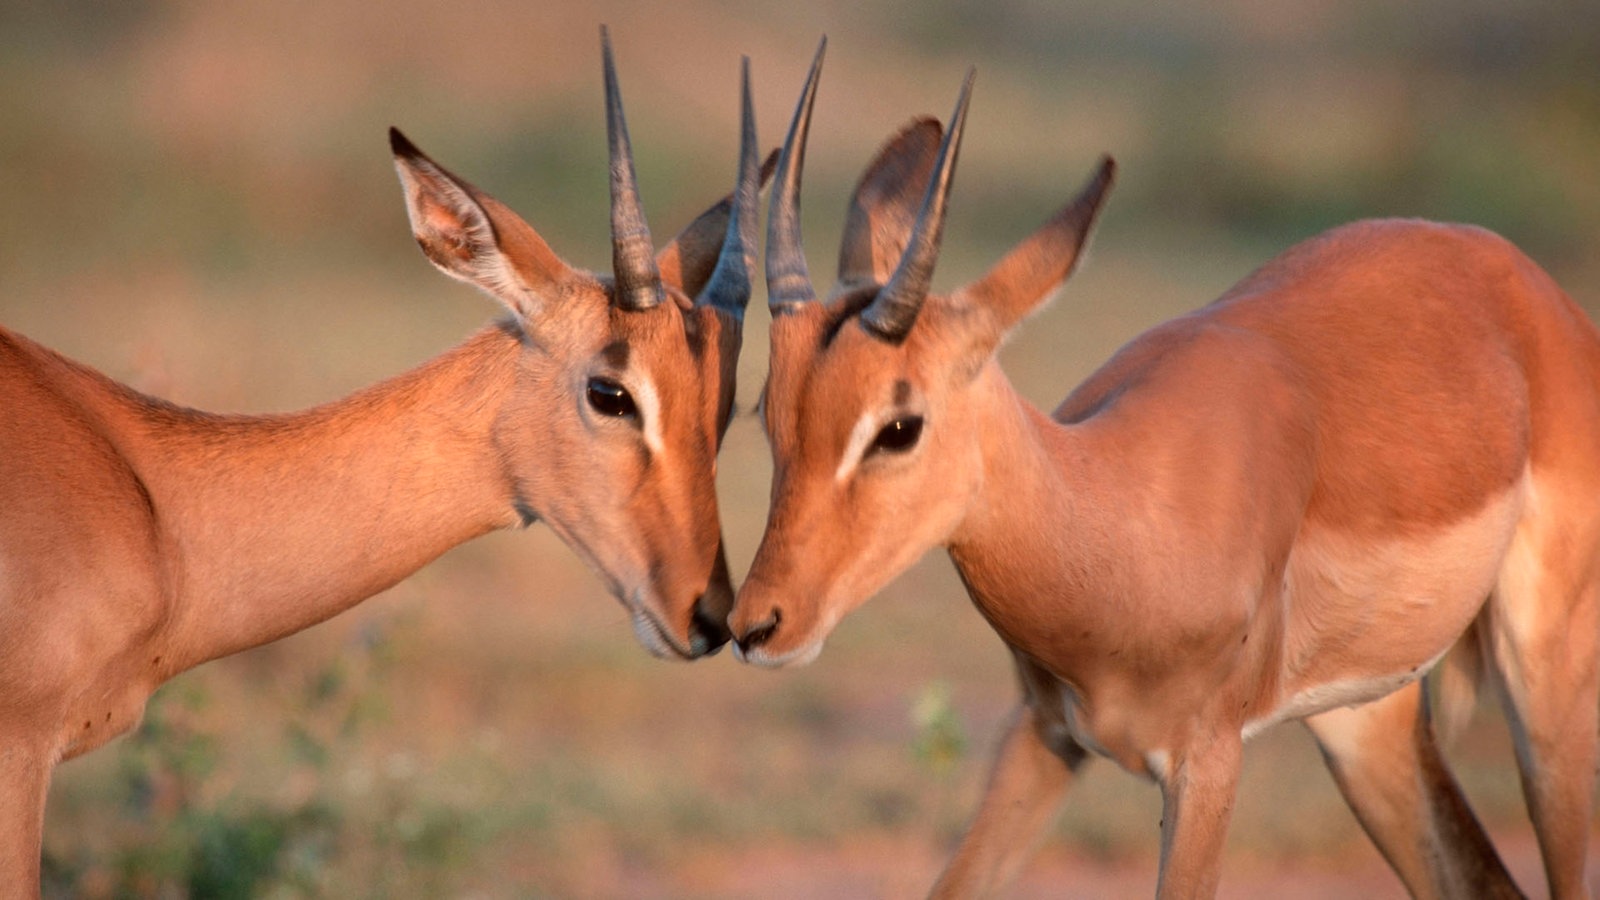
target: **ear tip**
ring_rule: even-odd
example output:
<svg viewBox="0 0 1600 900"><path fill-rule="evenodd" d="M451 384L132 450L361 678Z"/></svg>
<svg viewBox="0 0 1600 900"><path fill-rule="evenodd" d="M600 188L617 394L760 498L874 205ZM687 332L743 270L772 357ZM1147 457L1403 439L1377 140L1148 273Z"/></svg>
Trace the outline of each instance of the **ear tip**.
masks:
<svg viewBox="0 0 1600 900"><path fill-rule="evenodd" d="M418 149L397 127L391 126L388 133L391 150L396 157L414 158L421 155Z"/></svg>
<svg viewBox="0 0 1600 900"><path fill-rule="evenodd" d="M884 150L909 141L919 141L932 150L937 147L943 135L943 125L937 117L930 115L920 115L913 118L883 145Z"/></svg>

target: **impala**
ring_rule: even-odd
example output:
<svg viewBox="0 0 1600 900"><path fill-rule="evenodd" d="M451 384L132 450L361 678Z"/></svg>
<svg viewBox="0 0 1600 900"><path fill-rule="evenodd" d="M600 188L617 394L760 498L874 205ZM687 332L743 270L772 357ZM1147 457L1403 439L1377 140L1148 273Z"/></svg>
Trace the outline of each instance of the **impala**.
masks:
<svg viewBox="0 0 1600 900"><path fill-rule="evenodd" d="M1415 896L1515 895L1517 891L1437 751L1419 678L1443 657L1485 660L1505 705L1552 895L1582 896L1597 742L1597 565L1600 561L1600 337L1587 317L1536 265L1505 241L1480 229L1415 221L1368 221L1336 229L1284 253L1209 305L1133 339L1047 418L1016 394L995 360L997 345L1072 271L1114 175L1108 158L1077 197L976 281L946 295L929 292L970 89L970 75L941 146L903 134L886 146L860 183L846 223L838 287L824 302L813 295L797 233L798 183L813 86L805 93L779 160L767 244L772 356L761 412L776 462L768 526L729 620L740 658L769 667L812 660L837 622L935 545L945 545L975 603L1012 651L1023 694L975 820L934 891L943 897L990 892L1017 871L1090 751L1157 782L1163 794L1159 896L1212 896L1246 739L1284 719L1307 723L1353 812Z"/></svg>
<svg viewBox="0 0 1600 900"><path fill-rule="evenodd" d="M713 483L715 456L731 408L760 182L746 60L738 188L654 255L639 199L609 44L602 32L611 161L613 276L570 268L517 214L432 161L395 130L390 138L415 237L437 268L494 296L511 314L415 370L325 406L286 416L221 416L180 408L134 391L19 335L0 329L0 713L0 896L36 894L44 805L52 767L134 727L152 690L180 671L319 623L393 584L455 545L495 529L547 521L600 575L628 610L639 639L653 654L691 659L719 648L732 595L722 554Z"/></svg>

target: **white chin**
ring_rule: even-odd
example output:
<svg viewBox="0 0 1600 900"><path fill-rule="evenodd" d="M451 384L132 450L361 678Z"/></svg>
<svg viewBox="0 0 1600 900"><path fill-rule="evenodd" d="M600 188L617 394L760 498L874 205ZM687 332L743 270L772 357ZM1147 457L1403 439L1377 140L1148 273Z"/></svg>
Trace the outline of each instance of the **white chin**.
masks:
<svg viewBox="0 0 1600 900"><path fill-rule="evenodd" d="M672 646L654 620L640 608L635 608L630 611L631 623L637 642L655 658L676 660L684 658L682 653Z"/></svg>
<svg viewBox="0 0 1600 900"><path fill-rule="evenodd" d="M807 665L816 660L822 651L824 640L818 639L784 654L771 654L763 647L758 646L747 652L741 649L736 642L730 642L735 656L740 662L767 668L794 667Z"/></svg>

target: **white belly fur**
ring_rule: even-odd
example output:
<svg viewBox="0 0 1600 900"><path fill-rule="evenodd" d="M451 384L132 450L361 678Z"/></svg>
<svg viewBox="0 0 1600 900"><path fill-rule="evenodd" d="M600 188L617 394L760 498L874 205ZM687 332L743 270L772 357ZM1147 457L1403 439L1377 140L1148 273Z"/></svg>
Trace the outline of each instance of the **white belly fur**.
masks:
<svg viewBox="0 0 1600 900"><path fill-rule="evenodd" d="M1408 535L1386 539L1307 528L1296 545L1287 570L1284 603L1287 624L1278 703L1265 714L1246 722L1241 732L1246 739L1277 722L1375 700L1423 676L1449 650L1493 590L1530 488L1527 472L1521 480L1471 516L1426 535Z"/></svg>

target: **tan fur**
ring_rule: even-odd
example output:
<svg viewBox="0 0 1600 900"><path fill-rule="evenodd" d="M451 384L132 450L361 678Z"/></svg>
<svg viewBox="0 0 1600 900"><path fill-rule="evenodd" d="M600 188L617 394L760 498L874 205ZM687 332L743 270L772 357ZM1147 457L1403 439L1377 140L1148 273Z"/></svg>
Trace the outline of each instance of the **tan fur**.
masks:
<svg viewBox="0 0 1600 900"><path fill-rule="evenodd" d="M715 206L661 253L674 264L665 285L677 301L644 312L621 312L612 305L610 280L568 267L517 215L411 149L397 158L418 240L437 266L495 296L513 315L417 369L334 403L288 416L225 416L183 409L143 395L12 332L0 329L0 639L0 897L36 895L45 794L53 766L135 727L151 691L179 671L321 622L400 580L457 543L535 517L548 522L597 572L632 613L641 641L658 656L693 657L721 643L697 645L695 615L718 621L732 604L713 488L714 458L731 407L740 325L731 314L690 300L678 278L704 279L719 248L704 237L727 227L728 202ZM595 374L650 388L656 420L642 426L596 414L585 403L586 381ZM645 427L659 435L660 452L646 452ZM625 343L626 361L606 348Z"/></svg>
<svg viewBox="0 0 1600 900"><path fill-rule="evenodd" d="M1410 221L1369 221L1337 229L1282 254L1209 306L1136 338L1046 417L1017 396L992 357L1005 332L1071 270L1105 189L1099 182L969 289L928 297L902 345L875 338L844 308L810 304L774 323L765 415L776 467L768 529L729 622L747 660L770 665L813 658L837 621L933 547L946 545L976 604L1017 655L1027 710L1008 738L982 809L935 894L963 897L995 886L1043 825L1068 779L1047 772L1092 750L1158 782L1164 794L1160 896L1214 894L1245 734L1279 719L1308 717L1352 806L1413 893L1442 896L1516 893L1437 752L1417 679L1472 627L1482 629L1509 707L1552 895L1581 897L1596 754L1600 452L1600 334L1540 269L1502 239L1478 229ZM883 422L910 413L926 420L913 450L865 456L840 480L841 456L865 415Z"/></svg>

